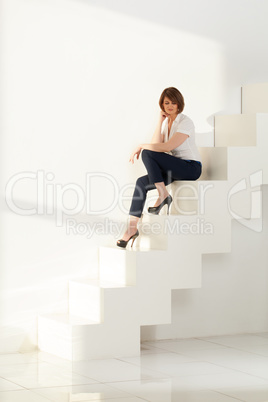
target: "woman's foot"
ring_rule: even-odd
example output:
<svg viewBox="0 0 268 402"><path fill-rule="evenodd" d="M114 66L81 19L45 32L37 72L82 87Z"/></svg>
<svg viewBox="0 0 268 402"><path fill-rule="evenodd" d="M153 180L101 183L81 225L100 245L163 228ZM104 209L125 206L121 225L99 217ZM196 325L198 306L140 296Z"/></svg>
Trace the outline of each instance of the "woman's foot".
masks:
<svg viewBox="0 0 268 402"><path fill-rule="evenodd" d="M131 229L132 230L127 230L124 235L123 238L117 241L117 246L122 248L126 248L128 244L129 241L131 241L131 247L133 247L133 244L135 240L139 235L139 232L136 228L136 230L132 235L133 230Z"/></svg>
<svg viewBox="0 0 268 402"><path fill-rule="evenodd" d="M169 195L169 194L167 191L166 193L160 196L159 194L158 198L155 203L153 207L158 207Z"/></svg>
<svg viewBox="0 0 268 402"><path fill-rule="evenodd" d="M133 227L128 227L127 231L126 231L121 239L121 240L128 241L130 238L131 237L137 232L137 226L131 226Z"/></svg>
<svg viewBox="0 0 268 402"><path fill-rule="evenodd" d="M138 228L137 230L138 223L140 218L135 216L131 216L131 214L127 225L127 229L123 236L120 240L117 241L117 246L124 248L126 248L127 245L130 239L131 240L132 239L131 247L132 247L135 240L138 237L139 233Z"/></svg>
<svg viewBox="0 0 268 402"><path fill-rule="evenodd" d="M151 207L148 208L148 212L155 215L158 215L163 207L166 205L167 205L167 213L169 216L169 209L172 202L172 197L173 196L169 195L157 206Z"/></svg>

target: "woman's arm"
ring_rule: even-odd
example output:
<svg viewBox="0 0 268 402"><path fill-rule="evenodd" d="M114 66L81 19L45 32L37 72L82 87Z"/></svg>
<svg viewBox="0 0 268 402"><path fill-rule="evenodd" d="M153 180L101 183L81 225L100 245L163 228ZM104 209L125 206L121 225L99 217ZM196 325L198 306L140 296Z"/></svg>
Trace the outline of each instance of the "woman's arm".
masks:
<svg viewBox="0 0 268 402"><path fill-rule="evenodd" d="M146 144L140 144L134 151L131 156L129 161L131 161L133 165L135 156L135 154L138 160L139 156L142 149L146 149L158 152L168 152L178 147L189 137L187 134L181 133L175 133L171 138L171 139L164 143L158 142L160 143Z"/></svg>
<svg viewBox="0 0 268 402"><path fill-rule="evenodd" d="M158 152L169 152L174 149L180 146L188 137L188 135L183 133L175 133L167 142L161 143L161 142L150 144L142 144L140 145L141 149L146 149Z"/></svg>
<svg viewBox="0 0 268 402"><path fill-rule="evenodd" d="M164 135L162 134L161 133L162 124L166 117L167 117L166 113L161 110L160 113L159 119L157 125L157 126L153 135L151 142L151 144L160 143L164 142Z"/></svg>

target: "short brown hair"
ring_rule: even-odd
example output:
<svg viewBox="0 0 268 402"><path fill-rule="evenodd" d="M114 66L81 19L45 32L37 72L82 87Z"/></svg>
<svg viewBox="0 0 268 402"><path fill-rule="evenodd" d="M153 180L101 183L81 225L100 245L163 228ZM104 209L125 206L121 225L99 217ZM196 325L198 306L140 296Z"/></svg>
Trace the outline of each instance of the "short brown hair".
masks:
<svg viewBox="0 0 268 402"><path fill-rule="evenodd" d="M164 90L161 95L159 101L160 108L164 111L163 103L164 101L165 96L166 97L178 105L178 111L180 114L183 110L185 105L183 96L181 93L178 89L173 87L169 87Z"/></svg>

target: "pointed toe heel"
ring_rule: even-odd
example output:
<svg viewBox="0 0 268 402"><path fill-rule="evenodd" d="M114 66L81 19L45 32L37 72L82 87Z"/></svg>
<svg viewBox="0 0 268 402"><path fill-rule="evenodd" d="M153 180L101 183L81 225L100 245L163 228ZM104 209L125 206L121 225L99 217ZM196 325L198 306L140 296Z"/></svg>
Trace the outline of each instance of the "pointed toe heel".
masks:
<svg viewBox="0 0 268 402"><path fill-rule="evenodd" d="M139 231L137 230L135 234L130 237L127 241L121 239L117 241L117 246L122 248L126 248L129 241L132 240L131 247L132 249L134 242L139 235Z"/></svg>
<svg viewBox="0 0 268 402"><path fill-rule="evenodd" d="M164 205L167 205L167 213L169 216L169 209L172 202L172 197L170 194L169 196L164 199L164 200L159 206L155 207L149 207L148 209L148 213L154 214L157 215L159 214L161 210Z"/></svg>

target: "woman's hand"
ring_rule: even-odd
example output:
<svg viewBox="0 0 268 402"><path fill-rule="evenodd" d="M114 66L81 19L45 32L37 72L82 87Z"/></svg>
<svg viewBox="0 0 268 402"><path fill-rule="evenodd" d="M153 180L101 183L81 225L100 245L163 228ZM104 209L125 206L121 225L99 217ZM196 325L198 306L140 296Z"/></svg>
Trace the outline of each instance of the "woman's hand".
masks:
<svg viewBox="0 0 268 402"><path fill-rule="evenodd" d="M135 156L136 155L138 161L142 148L140 145L133 151L133 152L130 157L129 161L131 161L133 165Z"/></svg>
<svg viewBox="0 0 268 402"><path fill-rule="evenodd" d="M160 114L159 118L161 123L162 124L166 117L170 116L165 112L161 110L160 109Z"/></svg>

